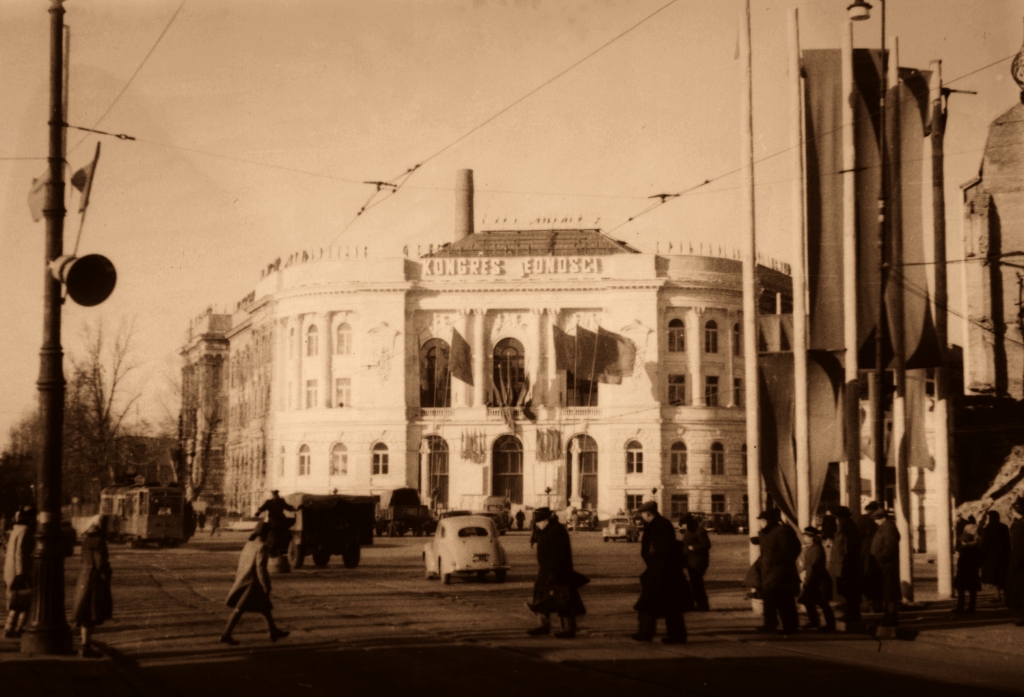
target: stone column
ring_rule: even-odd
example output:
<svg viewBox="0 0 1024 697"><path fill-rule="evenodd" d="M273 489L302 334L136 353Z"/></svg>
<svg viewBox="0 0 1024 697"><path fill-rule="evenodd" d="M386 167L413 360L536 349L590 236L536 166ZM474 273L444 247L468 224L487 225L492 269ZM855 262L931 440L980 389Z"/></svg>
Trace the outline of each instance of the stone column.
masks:
<svg viewBox="0 0 1024 697"><path fill-rule="evenodd" d="M323 338L321 348L323 352L322 361L322 379L324 392L321 398L321 403L327 408L335 407L335 397L333 389L333 350L332 323L333 311L321 312L321 319Z"/></svg>
<svg viewBox="0 0 1024 697"><path fill-rule="evenodd" d="M426 439L422 439L419 451L420 467L420 500L422 504L427 505L430 498L429 465L429 460L430 452L428 443Z"/></svg>
<svg viewBox="0 0 1024 697"><path fill-rule="evenodd" d="M484 337L486 314L486 309L473 309L474 318L472 354L473 382L473 407L484 407L484 388L485 384L484 367Z"/></svg>
<svg viewBox="0 0 1024 697"><path fill-rule="evenodd" d="M279 318L277 324L278 333L277 340L277 348L273 364L275 372L276 386L276 393L274 397L277 411L285 411L287 407L289 374L288 369L289 364L288 349L288 331L291 321L287 318Z"/></svg>
<svg viewBox="0 0 1024 697"><path fill-rule="evenodd" d="M571 497L569 501L570 507L578 509L582 507L581 484L581 471L580 460L581 448L578 437L574 437L570 446L572 478L572 486Z"/></svg>
<svg viewBox="0 0 1024 697"><path fill-rule="evenodd" d="M551 408L556 408L560 406L559 400L560 388L560 376L557 368L554 338L554 333L557 327L560 310L556 308L547 308L548 326L545 331L545 336L547 345L546 356L546 404Z"/></svg>
<svg viewBox="0 0 1024 697"><path fill-rule="evenodd" d="M705 406L705 402L702 365L704 348L704 323L705 309L701 307L692 307L689 314L692 331L688 333L687 352L689 361L691 406Z"/></svg>
<svg viewBox="0 0 1024 697"><path fill-rule="evenodd" d="M535 307L531 309L531 323L529 329L530 346L527 350L527 366L533 374L529 376L532 394L532 402L535 407L545 404L546 394L545 383L542 377L542 368L543 322L544 309Z"/></svg>
<svg viewBox="0 0 1024 697"><path fill-rule="evenodd" d="M729 407L736 407L738 396L734 387L735 369L734 362L735 340L733 328L734 324L733 319L733 315L731 313L727 315L727 325L725 329L726 338L724 343L726 352L725 373L725 378L726 384L724 387L727 396L724 402L724 406Z"/></svg>

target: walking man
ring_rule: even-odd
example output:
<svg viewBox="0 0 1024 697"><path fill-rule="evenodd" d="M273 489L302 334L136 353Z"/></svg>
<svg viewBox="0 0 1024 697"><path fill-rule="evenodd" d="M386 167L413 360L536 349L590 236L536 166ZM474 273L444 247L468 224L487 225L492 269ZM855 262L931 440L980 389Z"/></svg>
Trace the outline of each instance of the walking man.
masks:
<svg viewBox="0 0 1024 697"><path fill-rule="evenodd" d="M686 569L695 604L696 611L701 612L709 611L709 603L704 584L704 576L709 566L709 552L711 544L707 531L691 514L683 517L684 529L682 536L682 543L686 560Z"/></svg>
<svg viewBox="0 0 1024 697"><path fill-rule="evenodd" d="M557 638L574 638L577 630L576 617L586 613L578 589L589 582L588 578L574 571L570 538L565 528L546 506L533 512L537 531L536 549L539 568L534 587L533 602L527 605L540 619L539 626L527 631L530 636L540 636L549 634L551 630L550 613L557 613L561 620L561 629L553 635Z"/></svg>
<svg viewBox="0 0 1024 697"><path fill-rule="evenodd" d="M686 642L687 636L684 613L693 610L693 600L689 585L683 572L685 560L681 547L675 536L675 529L670 521L659 515L657 502L648 500L637 509L644 522L644 529L641 541L641 555L647 567L640 577L642 593L634 608L638 613L638 631L632 638L638 641L651 642L655 633L657 617L665 618L666 635L661 642L668 644L681 644Z"/></svg>
<svg viewBox="0 0 1024 697"><path fill-rule="evenodd" d="M220 638L221 643L236 645L240 643L231 636L234 630L244 612L256 612L263 616L267 624L272 642L288 636L290 632L277 628L271 613L273 607L270 600L271 580L268 571L268 563L269 553L267 543L269 525L261 521L256 526L242 550L240 557L234 584L229 593L226 604L234 609Z"/></svg>
<svg viewBox="0 0 1024 697"><path fill-rule="evenodd" d="M766 509L758 518L767 521L759 535L761 551L761 576L764 611L764 624L756 630L760 632L775 632L780 618L782 626L781 635L795 634L798 630L798 619L795 599L799 590L800 582L796 564L801 552L801 545L794 530L781 522L781 512L777 509Z"/></svg>
<svg viewBox="0 0 1024 697"><path fill-rule="evenodd" d="M879 502L871 501L865 507L865 511L857 525L860 534L861 546L860 554L862 577L862 595L870 601L872 610L876 612L882 612L882 583L881 570L876 559L871 553L872 543L878 527L872 515L881 508Z"/></svg>
<svg viewBox="0 0 1024 697"><path fill-rule="evenodd" d="M883 616L881 623L882 627L896 627L898 623L898 611L902 596L899 567L899 548L900 534L886 509L879 508L872 513L872 518L878 527L871 543L871 554L876 560L881 572L881 597Z"/></svg>
<svg viewBox="0 0 1024 697"><path fill-rule="evenodd" d="M861 618L860 606L861 600L861 570L862 566L860 557L861 539L859 529L852 519L852 511L847 507L841 506L836 509L837 526L832 548L832 553L829 560L828 569L834 583L836 600L841 604L842 620L847 623L858 623Z"/></svg>

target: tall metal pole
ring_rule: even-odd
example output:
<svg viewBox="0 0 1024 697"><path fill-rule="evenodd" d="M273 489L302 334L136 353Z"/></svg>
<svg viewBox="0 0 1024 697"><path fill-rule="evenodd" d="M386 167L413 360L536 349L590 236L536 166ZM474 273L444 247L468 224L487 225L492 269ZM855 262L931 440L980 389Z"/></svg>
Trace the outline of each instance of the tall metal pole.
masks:
<svg viewBox="0 0 1024 697"><path fill-rule="evenodd" d="M885 403L883 388L885 370L884 359L884 346L887 333L885 300L888 266L886 259L887 223L886 207L888 179L886 160L886 96L888 88L887 58L885 32L885 0L881 0L881 74L879 99L880 189L878 201L879 228L878 233L879 267L878 319L875 335L875 364L873 377L874 389L873 438L875 469L875 499L884 506L885 500Z"/></svg>
<svg viewBox="0 0 1024 697"><path fill-rule="evenodd" d="M44 306L43 341L40 353L39 403L44 435L36 489L38 523L33 561L32 601L29 625L22 637L21 648L22 653L60 654L71 652L70 630L65 617L63 552L61 542L62 437L65 383L62 367L61 326L61 283L50 273L49 264L62 255L64 218L63 143L64 120L63 107L63 0L51 0L49 11L51 19L49 150L49 181L47 185L45 261L44 266Z"/></svg>
<svg viewBox="0 0 1024 697"><path fill-rule="evenodd" d="M756 518L761 512L760 425L759 384L757 358L757 315L758 309L756 275L756 244L752 96L752 62L749 0L746 0L740 14L740 63L743 76L741 83L741 113L740 117L741 165L743 172L741 198L742 216L745 227L742 262L743 343L747 454L747 501L748 529L752 530ZM760 548L752 544L749 547L751 563L755 562L760 554Z"/></svg>

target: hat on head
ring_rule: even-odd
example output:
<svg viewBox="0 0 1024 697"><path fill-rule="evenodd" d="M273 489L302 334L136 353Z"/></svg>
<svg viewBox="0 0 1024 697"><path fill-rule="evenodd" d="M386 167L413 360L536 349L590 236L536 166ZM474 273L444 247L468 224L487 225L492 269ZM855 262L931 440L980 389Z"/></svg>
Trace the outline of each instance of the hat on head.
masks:
<svg viewBox="0 0 1024 697"><path fill-rule="evenodd" d="M650 500L643 503L637 510L638 513L658 513L658 506L656 501Z"/></svg>
<svg viewBox="0 0 1024 697"><path fill-rule="evenodd" d="M550 519L552 514L551 508L546 507L542 507L534 510L534 520L539 522Z"/></svg>
<svg viewBox="0 0 1024 697"><path fill-rule="evenodd" d="M866 512L870 513L880 508L880 504L876 501L870 501L865 507Z"/></svg>
<svg viewBox="0 0 1024 697"><path fill-rule="evenodd" d="M879 507L870 514L873 519L883 519L888 517L888 512L886 509Z"/></svg>
<svg viewBox="0 0 1024 697"><path fill-rule="evenodd" d="M277 489L275 489L270 492L273 494L279 494L279 490Z"/></svg>
<svg viewBox="0 0 1024 697"><path fill-rule="evenodd" d="M836 510L836 517L842 519L850 518L853 515L849 507L843 506L839 506Z"/></svg>
<svg viewBox="0 0 1024 697"><path fill-rule="evenodd" d="M821 531L817 528L813 526L806 526L802 532L807 535L813 536L817 536L821 534Z"/></svg>
<svg viewBox="0 0 1024 697"><path fill-rule="evenodd" d="M781 519L781 511L776 508L770 508L762 511L758 518L769 521L777 521Z"/></svg>

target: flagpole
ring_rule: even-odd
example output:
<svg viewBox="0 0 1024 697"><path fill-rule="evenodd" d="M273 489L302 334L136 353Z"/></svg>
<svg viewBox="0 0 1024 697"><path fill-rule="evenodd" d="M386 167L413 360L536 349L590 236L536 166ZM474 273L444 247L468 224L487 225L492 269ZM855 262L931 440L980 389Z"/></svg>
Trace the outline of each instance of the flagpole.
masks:
<svg viewBox="0 0 1024 697"><path fill-rule="evenodd" d="M944 184L944 136L946 113L943 103L941 61L931 62L931 125L935 288L935 323L938 342L944 357L948 346L947 283ZM936 399L934 411L936 500L934 506L935 512L938 591L940 597L949 597L952 593L952 576L951 505L949 473L949 393L947 368L944 363L935 368Z"/></svg>
<svg viewBox="0 0 1024 697"><path fill-rule="evenodd" d="M792 277L794 338L793 345L795 393L795 413L794 426L796 445L797 522L801 530L811 524L808 412L807 363L807 322L805 260L805 179L803 141L803 107L798 12L794 7L789 16L789 33L790 55L789 68L792 123L790 132L793 149L793 164L797 174L792 191L792 204L794 215L792 226L793 258Z"/></svg>
<svg viewBox="0 0 1024 697"><path fill-rule="evenodd" d="M745 225L742 254L742 289L744 365L747 456L747 501L748 533L752 530L754 522L761 512L760 431L760 413L757 347L756 236L754 185L753 118L752 99L752 64L750 10L749 0L745 0L740 16L740 66L744 76L741 82L741 153L740 168L744 171L741 194L742 219ZM748 548L751 564L761 555L759 547L751 543Z"/></svg>

